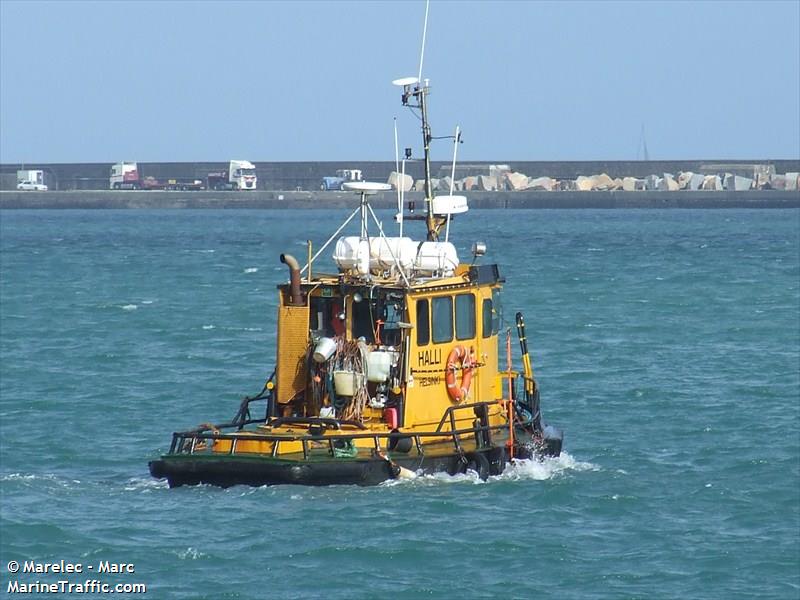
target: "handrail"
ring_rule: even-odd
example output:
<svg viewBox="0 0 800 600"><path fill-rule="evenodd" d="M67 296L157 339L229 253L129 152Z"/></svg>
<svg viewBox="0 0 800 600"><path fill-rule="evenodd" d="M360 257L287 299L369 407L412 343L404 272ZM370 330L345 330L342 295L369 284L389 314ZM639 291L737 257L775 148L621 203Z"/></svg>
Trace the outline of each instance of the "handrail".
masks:
<svg viewBox="0 0 800 600"><path fill-rule="evenodd" d="M449 406L446 410L435 431L440 432L444 424L445 420L450 419L451 423L451 429L455 430L455 424L453 416L453 412L460 409L473 408L480 406L488 406L495 403L493 402L476 402L478 403L462 404Z"/></svg>
<svg viewBox="0 0 800 600"><path fill-rule="evenodd" d="M268 426L278 427L285 424L306 424L310 425L319 424L334 426L337 430L341 430L341 425L347 425L356 427L363 430L368 429L363 424L357 421L349 420L341 420L333 418L321 417L279 417L267 422Z"/></svg>
<svg viewBox="0 0 800 600"><path fill-rule="evenodd" d="M232 447L229 454L236 454L235 444L243 439L250 441L275 442L270 453L273 457L277 456L278 445L282 442L298 441L302 442L304 458L308 458L307 442L327 440L331 444L337 439L346 439L350 440L371 438L374 442L375 450L380 450L380 440L388 440L398 432L383 431L379 432L347 433L342 432L334 436L317 435L313 436L306 435L268 434L255 433L244 437L238 433L216 433L207 428L208 434L199 430L173 433L173 438L169 454L185 454L184 444L191 440L188 454L194 454L199 441L218 440L231 440ZM505 425L486 425L462 429L453 429L449 431L409 432L401 435L413 438L419 454L424 454L422 439L434 437L449 437L454 445L457 451L461 451L460 436L467 434L474 434L477 442L479 433L505 430ZM463 405L459 408L468 408L468 405ZM486 403L475 403L479 405Z"/></svg>

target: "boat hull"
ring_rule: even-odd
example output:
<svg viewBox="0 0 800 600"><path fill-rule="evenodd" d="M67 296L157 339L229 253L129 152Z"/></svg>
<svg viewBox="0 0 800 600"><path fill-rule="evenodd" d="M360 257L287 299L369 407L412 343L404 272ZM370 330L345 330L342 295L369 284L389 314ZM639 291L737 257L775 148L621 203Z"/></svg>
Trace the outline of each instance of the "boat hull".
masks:
<svg viewBox="0 0 800 600"><path fill-rule="evenodd" d="M169 454L149 463L150 472L153 477L167 479L170 487L204 484L226 487L237 485L258 486L288 484L317 486L332 485L376 485L386 481L405 477L409 474L443 472L452 475L474 470L482 480L501 473L508 464L508 452L506 447L493 447L462 453L405 456L394 454L390 457L377 455L367 458L338 458L327 460L292 460L259 455L248 456L234 455L195 455ZM515 458L539 458L560 455L562 437L560 431L553 429L540 445L515 445L514 454Z"/></svg>

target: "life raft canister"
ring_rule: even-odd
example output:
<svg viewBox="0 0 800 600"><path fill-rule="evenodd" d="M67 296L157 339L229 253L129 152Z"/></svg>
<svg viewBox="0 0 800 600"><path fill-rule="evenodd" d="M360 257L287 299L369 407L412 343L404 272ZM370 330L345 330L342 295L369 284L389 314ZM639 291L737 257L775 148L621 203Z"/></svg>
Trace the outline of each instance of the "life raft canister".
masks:
<svg viewBox="0 0 800 600"><path fill-rule="evenodd" d="M474 368L473 351L468 352L463 346L459 345L453 348L448 356L446 368L445 381L448 393L451 399L456 402L460 402L465 399L469 391ZM462 371L462 376L460 385L456 385L455 375L456 369L460 367Z"/></svg>

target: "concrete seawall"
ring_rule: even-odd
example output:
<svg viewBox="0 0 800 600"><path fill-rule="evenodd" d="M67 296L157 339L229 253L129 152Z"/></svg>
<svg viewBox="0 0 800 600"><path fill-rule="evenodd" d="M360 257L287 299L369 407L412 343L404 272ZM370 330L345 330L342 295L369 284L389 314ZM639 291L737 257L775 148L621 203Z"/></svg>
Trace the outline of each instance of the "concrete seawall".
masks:
<svg viewBox="0 0 800 600"><path fill-rule="evenodd" d="M650 174L677 173L681 171L704 172L710 168L717 173L719 167L731 167L733 163L773 165L777 173L800 172L800 160L756 158L736 161L724 160L596 161L523 161L513 160L475 161L459 164L459 168L484 168L485 174L490 164L507 164L515 171L531 177L548 176L560 180L605 173L612 178L629 176L643 178ZM367 180L385 182L395 167L394 161L351 161L266 162L254 161L257 170L259 191L302 190L313 191L319 189L323 177L334 175L337 169L359 168ZM0 167L0 190L16 190L16 169L43 169L45 182L52 191L88 190L104 191L108 189L111 163L2 163ZM162 180L174 177L205 178L209 172L227 169L227 162L166 162L160 163L139 161L140 174ZM423 177L422 162L414 161L406 164L406 172L416 180ZM442 168L449 175L451 163L447 161L432 161L432 173L436 177Z"/></svg>
<svg viewBox="0 0 800 600"><path fill-rule="evenodd" d="M238 192L95 191L79 191L20 192L14 191L0 191L0 209L233 209L237 208L258 209L297 209L354 208L358 202L358 196L351 192L288 192L266 191ZM533 191L511 192L465 192L471 208L482 209L512 209L593 208L602 209L625 208L800 208L800 191L744 191L634 191L555 192ZM394 191L374 195L371 202L375 208L396 208L397 200ZM415 201L418 212L424 210L422 193L406 193L406 201Z"/></svg>

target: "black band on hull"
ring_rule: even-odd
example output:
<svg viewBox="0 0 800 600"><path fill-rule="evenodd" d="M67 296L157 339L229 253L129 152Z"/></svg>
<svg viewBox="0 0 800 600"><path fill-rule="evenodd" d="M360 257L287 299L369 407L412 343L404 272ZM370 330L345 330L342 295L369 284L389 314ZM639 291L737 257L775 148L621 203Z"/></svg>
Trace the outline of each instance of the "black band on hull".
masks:
<svg viewBox="0 0 800 600"><path fill-rule="evenodd" d="M335 459L327 461L295 461L254 457L240 458L224 455L218 457L208 456L168 455L149 463L150 473L157 478L166 478L171 488L186 485L208 484L224 487L239 485L261 486L283 484L314 485L375 485L397 477L398 467L427 473L442 472L453 474L465 472L468 465L477 464L482 468L477 469L482 478L501 473L507 464L508 456L505 448L493 447L475 453L485 457L485 462L479 457L462 456L456 453L438 456L395 456L390 460L376 456L368 459ZM534 450L528 446L515 446L514 456L518 458L531 458L537 456L559 456L561 448L561 431L554 430L551 436L545 437L543 447Z"/></svg>

